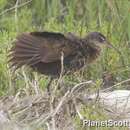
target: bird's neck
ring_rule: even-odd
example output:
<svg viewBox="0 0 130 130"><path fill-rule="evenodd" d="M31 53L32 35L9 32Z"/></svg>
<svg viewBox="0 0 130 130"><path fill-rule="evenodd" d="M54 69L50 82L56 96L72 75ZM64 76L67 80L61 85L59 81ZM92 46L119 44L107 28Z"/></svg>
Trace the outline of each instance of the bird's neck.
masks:
<svg viewBox="0 0 130 130"><path fill-rule="evenodd" d="M97 57L98 59L99 54L100 56L101 48L97 46L94 46L88 45L87 49L88 53L88 61L91 62L95 61L96 59Z"/></svg>
<svg viewBox="0 0 130 130"><path fill-rule="evenodd" d="M96 58L100 55L101 49L100 47L95 45L96 44L91 43L85 44L86 43L82 43L82 51L84 55L85 56L88 63L90 63L96 60Z"/></svg>

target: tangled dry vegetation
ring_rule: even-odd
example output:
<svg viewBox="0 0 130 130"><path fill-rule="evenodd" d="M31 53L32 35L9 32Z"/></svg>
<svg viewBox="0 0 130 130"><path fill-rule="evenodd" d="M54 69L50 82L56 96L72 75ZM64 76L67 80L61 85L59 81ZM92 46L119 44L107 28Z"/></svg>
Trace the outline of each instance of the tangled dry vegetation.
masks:
<svg viewBox="0 0 130 130"><path fill-rule="evenodd" d="M82 114L82 109L85 107L90 107L90 106L95 109L95 114L98 110L99 113L98 109L102 110L102 115L107 115L109 119L119 120L123 120L127 118L129 121L129 109L130 107L129 102L130 92L126 90L119 90L111 91L112 88L116 86L116 85L106 89L92 91L92 89L97 85L92 81L90 81L82 82L78 84L69 84L67 85L62 82L56 81L58 82L54 82L51 86L51 93L49 96L47 91L43 92L44 91L37 91L39 89L37 85L35 91L39 92L34 95L26 96L25 95L24 91L20 91L14 96L7 96L1 97L0 102L0 120L1 130L24 130L22 129L29 130L35 130L37 129L42 130L40 129L47 130L74 130L78 129L78 125L80 124L80 128L84 129L83 122L83 121L86 117ZM118 85L130 81L128 80L117 84ZM76 118L78 118L80 123L77 123ZM124 111L116 111L120 109L119 108Z"/></svg>
<svg viewBox="0 0 130 130"><path fill-rule="evenodd" d="M20 129L21 126L28 126L28 123L30 127L34 128L34 126L41 127L41 126L45 127L42 129L52 129L56 128L60 130L63 129L67 130L71 129L75 129L76 125L74 125L74 122L73 117L76 116L76 113L79 114L80 118L82 118L80 114L79 113L79 103L81 103L80 99L82 96L83 90L87 90L88 86L89 85L94 83L92 81L88 81L78 84L77 83L74 87L70 86L66 88L66 86L62 84L61 88L57 90L58 84L55 84L55 87L52 85L51 95L48 95L47 92L42 92L35 94L37 95L21 97L22 92L21 94L20 92L13 97L2 97L0 101L0 119L1 123L7 123L12 124L12 123L18 127ZM8 125L4 125L5 128Z"/></svg>

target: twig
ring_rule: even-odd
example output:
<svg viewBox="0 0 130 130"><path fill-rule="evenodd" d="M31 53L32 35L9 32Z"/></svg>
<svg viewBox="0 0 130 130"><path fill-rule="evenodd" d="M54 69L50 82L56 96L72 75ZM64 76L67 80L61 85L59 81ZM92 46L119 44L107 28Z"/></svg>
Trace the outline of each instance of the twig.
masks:
<svg viewBox="0 0 130 130"><path fill-rule="evenodd" d="M81 114L76 102L76 100L73 100L75 107L75 109L81 121L82 120L83 122L84 118Z"/></svg>
<svg viewBox="0 0 130 130"><path fill-rule="evenodd" d="M71 97L75 90L80 86L86 84L93 84L93 81L85 81L87 82L83 82L78 84L73 87L71 91L68 90L64 95L55 109L56 110L51 111L46 117L45 116L43 121L43 118L41 118L36 122L40 122L40 124L43 124L44 123L49 119L55 116L61 107L64 103L66 101L67 97ZM94 83L94 85L95 85L95 84ZM42 120L42 121L41 122L41 120Z"/></svg>
<svg viewBox="0 0 130 130"><path fill-rule="evenodd" d="M49 130L51 130L50 125L47 121L46 125L48 129Z"/></svg>
<svg viewBox="0 0 130 130"><path fill-rule="evenodd" d="M58 86L62 79L64 71L64 54L65 53L61 52L61 71L60 76L55 87L54 92L55 93L56 89L57 91Z"/></svg>
<svg viewBox="0 0 130 130"><path fill-rule="evenodd" d="M18 23L17 25L18 21L18 15L17 17L18 12L18 8L19 0L17 0L15 6L14 5L15 9L15 17L16 29L18 33L18 25L17 27Z"/></svg>
<svg viewBox="0 0 130 130"><path fill-rule="evenodd" d="M48 94L50 97L51 93L51 85L54 79L53 77L50 77L49 81L46 87L47 89Z"/></svg>
<svg viewBox="0 0 130 130"><path fill-rule="evenodd" d="M64 70L64 54L65 53L61 52L61 71L60 76L57 82L57 84L56 84L54 89L51 95L49 96L51 96L50 107L50 113L52 113L51 119L52 121L52 128L50 129L55 130L56 130L56 126L55 123L56 123L55 119L55 115L58 111L62 105L63 102L60 102L55 111L54 113L55 105L55 100L56 92L60 82L61 82L63 76Z"/></svg>
<svg viewBox="0 0 130 130"><path fill-rule="evenodd" d="M15 10L16 6L15 6L13 7L12 7L8 9L7 9L0 13L0 16L5 14L6 13L10 11ZM20 8L30 3L31 2L33 1L31 0L30 0L26 2L21 4L18 6L16 7L19 8Z"/></svg>
<svg viewBox="0 0 130 130"><path fill-rule="evenodd" d="M33 83L30 82L32 86L34 89L36 95L39 95L40 93L39 85L38 84L38 80L34 79Z"/></svg>
<svg viewBox="0 0 130 130"><path fill-rule="evenodd" d="M52 117L55 116L63 104L67 97L70 93L69 89L62 98L55 110L53 114L52 113Z"/></svg>
<svg viewBox="0 0 130 130"><path fill-rule="evenodd" d="M105 91L110 90L115 87L121 85L130 81L130 79L129 79L122 81L108 88L101 90L101 92L107 92Z"/></svg>
<svg viewBox="0 0 130 130"><path fill-rule="evenodd" d="M78 90L78 91L83 87L85 87L80 85L89 84L91 84L95 85L95 84L91 79L90 81L82 82L78 84L77 84L72 88L71 93L71 94L74 93L75 90ZM78 87L80 86L82 86L81 87ZM78 88L79 89L77 89L77 88Z"/></svg>
<svg viewBox="0 0 130 130"><path fill-rule="evenodd" d="M45 117L44 116L44 121L43 118L40 118L36 123L40 122L39 126L40 125L44 123L49 119L52 117L54 117L57 113L65 101L67 97L70 93L69 89L62 98L61 100L55 109L55 110L50 113ZM42 121L41 122L41 120L42 120Z"/></svg>

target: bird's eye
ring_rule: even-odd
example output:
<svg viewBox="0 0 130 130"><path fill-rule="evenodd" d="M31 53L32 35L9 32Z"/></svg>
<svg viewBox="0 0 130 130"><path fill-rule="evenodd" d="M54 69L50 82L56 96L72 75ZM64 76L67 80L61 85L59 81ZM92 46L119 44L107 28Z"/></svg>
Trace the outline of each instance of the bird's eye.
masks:
<svg viewBox="0 0 130 130"><path fill-rule="evenodd" d="M99 40L100 42L104 42L105 40L105 38L104 37L100 37Z"/></svg>

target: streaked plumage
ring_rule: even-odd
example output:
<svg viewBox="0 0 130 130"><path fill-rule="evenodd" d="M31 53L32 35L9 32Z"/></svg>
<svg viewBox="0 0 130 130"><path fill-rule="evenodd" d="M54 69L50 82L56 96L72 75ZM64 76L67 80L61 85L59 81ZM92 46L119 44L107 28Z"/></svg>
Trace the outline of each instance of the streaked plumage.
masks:
<svg viewBox="0 0 130 130"><path fill-rule="evenodd" d="M100 45L102 45L107 42L106 38L100 33L96 32L89 33L86 37L82 38L80 38L76 36L71 33L64 35L60 33L44 32L33 32L29 33L24 33L18 36L15 41L13 46L10 51L11 51L10 56L9 54L10 59L9 62L11 62L11 67L15 67L16 70L24 65L28 66L41 73L46 75L55 76L59 76L61 72L61 55L63 52L64 56L64 73L71 73L78 70L84 66L90 63L96 59L100 53L101 49Z"/></svg>

